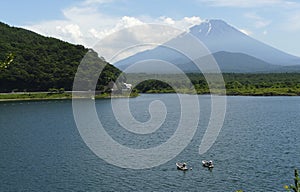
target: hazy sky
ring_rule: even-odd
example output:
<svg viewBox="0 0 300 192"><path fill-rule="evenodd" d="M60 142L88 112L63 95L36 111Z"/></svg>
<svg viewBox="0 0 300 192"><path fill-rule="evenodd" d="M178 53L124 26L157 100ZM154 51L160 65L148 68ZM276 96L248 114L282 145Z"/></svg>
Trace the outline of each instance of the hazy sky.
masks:
<svg viewBox="0 0 300 192"><path fill-rule="evenodd" d="M54 0L50 1L34 0L10 0L10 1L0 1L0 21L13 26L24 27L42 34L58 38L72 43L83 44L88 47L92 47L98 39L100 39L113 32L125 27L143 23L151 23L168 24L179 28L186 29L192 25L198 24L206 19L222 19L250 36L270 45L294 55L300 56L300 1L292 0Z"/></svg>

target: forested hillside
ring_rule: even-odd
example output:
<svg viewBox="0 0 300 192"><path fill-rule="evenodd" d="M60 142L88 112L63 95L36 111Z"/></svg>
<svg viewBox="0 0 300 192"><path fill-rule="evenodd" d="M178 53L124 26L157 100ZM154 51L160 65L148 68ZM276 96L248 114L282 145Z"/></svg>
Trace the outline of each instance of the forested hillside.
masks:
<svg viewBox="0 0 300 192"><path fill-rule="evenodd" d="M24 29L13 27L0 23L0 61L4 61L10 53L14 55L14 60L7 68L0 70L0 92L23 91L47 91L52 88L71 90L75 73L82 59L89 50L81 45L75 45L53 38L45 37L30 31ZM94 53L95 58L92 60L100 65L107 64L99 79L98 88L105 89L107 84L118 77L121 71L98 57L96 53Z"/></svg>
<svg viewBox="0 0 300 192"><path fill-rule="evenodd" d="M223 76L227 95L243 95L266 96L284 95L293 96L300 95L300 73L279 73L257 74L226 73L221 75ZM140 93L171 93L175 92L174 88L176 88L177 92L190 93L193 84L197 94L209 94L210 92L218 94L224 94L221 82L211 82L211 89L210 91L206 80L203 74L198 74L187 74L188 80L181 75L171 74L166 75L136 74L127 74L127 81L133 84ZM140 79L150 79L137 85ZM215 74L206 74L211 77L208 79L214 79ZM159 79L162 81L153 80L153 79ZM172 88L171 85L175 86Z"/></svg>

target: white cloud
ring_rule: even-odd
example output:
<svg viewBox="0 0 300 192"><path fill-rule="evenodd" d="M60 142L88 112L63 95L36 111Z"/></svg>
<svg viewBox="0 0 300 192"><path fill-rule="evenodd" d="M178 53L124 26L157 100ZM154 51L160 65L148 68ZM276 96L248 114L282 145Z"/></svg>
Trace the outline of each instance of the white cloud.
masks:
<svg viewBox="0 0 300 192"><path fill-rule="evenodd" d="M277 19L273 21L277 23L281 22L276 26L280 26L280 30L290 31L300 31L300 2L297 0L196 0L200 3L210 6L218 7L241 8L247 10L255 8L259 13L263 13L266 15L271 15L271 19L277 17ZM273 22L269 19L261 17L255 13L248 13L243 16L253 21L253 26L258 29L267 27ZM268 33L263 33L266 34Z"/></svg>
<svg viewBox="0 0 300 192"><path fill-rule="evenodd" d="M211 6L226 7L237 7L242 8L257 7L261 7L278 5L289 6L294 6L295 4L296 3L291 1L285 0L258 0L260 1L252 0L199 0L199 2L204 3L205 3Z"/></svg>
<svg viewBox="0 0 300 192"><path fill-rule="evenodd" d="M258 28L262 28L268 26L271 22L272 21L258 20L255 22L255 27Z"/></svg>
<svg viewBox="0 0 300 192"><path fill-rule="evenodd" d="M178 26L176 27L181 28L187 30L192 26L194 25L198 25L204 21L204 19L203 21L200 17L194 16L190 17L184 17L184 18L177 21L175 26Z"/></svg>
<svg viewBox="0 0 300 192"><path fill-rule="evenodd" d="M166 24L183 30L188 30L191 26L200 24L200 23L204 21L199 17L195 16L189 17L184 17L181 19L175 20L169 17L161 16L163 17L159 17L159 19L154 20L154 23L162 24Z"/></svg>
<svg viewBox="0 0 300 192"><path fill-rule="evenodd" d="M193 16L191 17L184 17L183 20L187 23L193 25L197 25L201 23L202 22L204 21L199 17Z"/></svg>
<svg viewBox="0 0 300 192"><path fill-rule="evenodd" d="M145 22L140 19L136 17L132 17L128 16L119 17L107 15L101 13L93 6L90 4L97 3L104 3L112 0L86 0L83 4L86 6L75 6L62 10L63 15L65 16L65 20L60 20L48 21L26 26L23 27L37 32L44 35L54 37L73 43L79 44L83 44L88 47L92 47L98 40L123 28L132 27L132 26L145 24ZM165 24L182 29L186 29L192 25L199 24L202 20L198 17L185 17L179 20L175 20L169 17L147 18L147 23ZM144 34L146 35L153 36L153 34Z"/></svg>
<svg viewBox="0 0 300 192"><path fill-rule="evenodd" d="M87 5L98 4L110 3L114 1L115 0L85 0L83 3L83 5Z"/></svg>
<svg viewBox="0 0 300 192"><path fill-rule="evenodd" d="M168 17L162 17L160 18L164 21L162 22L169 25L174 25L175 23L175 22L172 18Z"/></svg>
<svg viewBox="0 0 300 192"><path fill-rule="evenodd" d="M265 29L263 32L263 35L267 35L268 33L267 29L266 31Z"/></svg>
<svg viewBox="0 0 300 192"><path fill-rule="evenodd" d="M287 22L282 24L282 28L286 31L296 32L299 31L300 33L300 12L293 12L288 15Z"/></svg>
<svg viewBox="0 0 300 192"><path fill-rule="evenodd" d="M133 26L145 24L145 23L134 17L124 16L121 18L115 18L112 22L110 26L108 26L105 28L98 27L97 29L93 27L89 29L88 30L88 34L90 34L94 39L94 43L122 29L131 27ZM96 24L95 27L97 27Z"/></svg>
<svg viewBox="0 0 300 192"><path fill-rule="evenodd" d="M55 20L38 23L33 25L25 26L28 29L47 36L55 37L62 40L76 44L81 44L87 47L94 47L98 41L122 29L145 24L146 23L152 23L175 27L182 30L186 30L191 26L203 22L200 18L195 16L191 17L185 17L180 19L176 19L164 16L156 18L146 17L136 17L126 16L120 17L104 14L100 12L95 5L111 2L113 0L86 0L84 2L62 10L64 17L62 20ZM156 32L150 29L149 30L144 26L142 32L132 34L124 32L124 34L117 33L119 34L118 40L123 39L124 43L129 42L137 44L140 42L159 42L163 43L178 34L178 30L168 30ZM119 46L115 44L115 49ZM117 42L121 43L123 42L119 41Z"/></svg>
<svg viewBox="0 0 300 192"><path fill-rule="evenodd" d="M238 30L245 34L249 36L253 34L254 33L246 29L240 29Z"/></svg>
<svg viewBox="0 0 300 192"><path fill-rule="evenodd" d="M107 60L112 63L141 51L144 51L155 47L162 44L178 35L184 31L165 25L145 24L143 25L139 25L133 26L129 28L124 28L115 32L101 40L94 48L97 52L101 52L101 53Z"/></svg>
<svg viewBox="0 0 300 192"><path fill-rule="evenodd" d="M132 26L144 24L143 22L136 18L135 17L123 16L116 26L116 27L120 27L120 28L124 27L128 28L126 27L132 27Z"/></svg>
<svg viewBox="0 0 300 192"><path fill-rule="evenodd" d="M83 38L83 36L78 25L74 24L69 24L65 26L57 26L56 28L57 30L62 32L64 34L71 35L71 36L75 41L75 42L79 43L83 43L82 36Z"/></svg>
<svg viewBox="0 0 300 192"><path fill-rule="evenodd" d="M164 43L175 37L183 32L193 25L198 24L202 21L199 17L185 17L176 21L172 18L163 16L158 18L152 18L151 24L144 22L140 19L134 17L124 16L116 22L115 26L109 30L102 30L98 31L94 29L90 29L90 33L99 38L102 39L101 42L100 47L96 46L95 48L98 52L102 51L101 53L108 61L113 63L119 60L134 54L138 52L153 48L156 46ZM117 57L112 56L119 51L124 51L116 56ZM124 50L124 47L130 47L130 49Z"/></svg>
<svg viewBox="0 0 300 192"><path fill-rule="evenodd" d="M272 23L273 22L269 20L262 17L255 13L251 12L252 13L247 13L244 15L245 17L254 21L254 26L257 28L262 28L266 27Z"/></svg>

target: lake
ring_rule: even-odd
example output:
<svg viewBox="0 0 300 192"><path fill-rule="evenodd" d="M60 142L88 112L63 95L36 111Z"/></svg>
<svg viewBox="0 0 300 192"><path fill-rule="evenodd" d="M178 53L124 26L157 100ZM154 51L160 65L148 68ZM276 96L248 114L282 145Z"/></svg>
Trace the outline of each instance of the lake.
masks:
<svg viewBox="0 0 300 192"><path fill-rule="evenodd" d="M287 184L293 184L294 168L300 168L300 97L249 97L231 96L227 98L227 110L224 123L216 142L205 154L199 155L199 147L209 120L210 112L210 96L204 95L198 97L200 104L200 121L196 132L190 143L179 155L167 162L156 167L145 169L128 169L109 164L94 154L87 146L77 130L73 115L71 100L5 102L0 104L0 188L0 192L11 191L201 191L206 192L243 190L248 191L284 191L283 186ZM148 105L154 100L162 100L165 104L168 112L161 128L150 134L142 135L135 134L123 129L113 116L110 99L96 100L95 104L99 118L108 134L119 143L131 148L148 148L162 144L174 133L179 122L180 110L177 94L144 94L138 97L130 99L130 105L132 113L137 120L144 122L149 118ZM184 172L177 170L175 164L179 161L184 161L194 169ZM201 166L202 159L214 160L215 168L211 171Z"/></svg>

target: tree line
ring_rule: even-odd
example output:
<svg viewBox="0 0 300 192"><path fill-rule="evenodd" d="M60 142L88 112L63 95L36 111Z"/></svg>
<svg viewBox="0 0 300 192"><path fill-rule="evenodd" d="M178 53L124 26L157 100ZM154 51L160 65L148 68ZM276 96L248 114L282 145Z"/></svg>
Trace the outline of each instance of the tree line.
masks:
<svg viewBox="0 0 300 192"><path fill-rule="evenodd" d="M226 90L226 95L263 95L267 96L278 95L300 95L300 73L279 73L257 74L224 73L222 76L224 80L224 87L221 81L217 81L207 82L207 80L203 74L198 74L192 73L187 75L188 79L181 75L173 74L162 74L158 75L146 74L127 74L127 80L134 85L137 90L142 93L161 93L184 92L188 93L194 87L198 95L199 94L219 93L223 94ZM219 78L219 74L206 74L209 81L215 78ZM138 83L140 79L148 79L148 80Z"/></svg>

